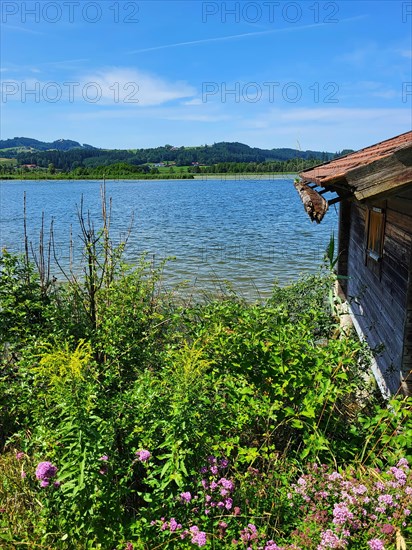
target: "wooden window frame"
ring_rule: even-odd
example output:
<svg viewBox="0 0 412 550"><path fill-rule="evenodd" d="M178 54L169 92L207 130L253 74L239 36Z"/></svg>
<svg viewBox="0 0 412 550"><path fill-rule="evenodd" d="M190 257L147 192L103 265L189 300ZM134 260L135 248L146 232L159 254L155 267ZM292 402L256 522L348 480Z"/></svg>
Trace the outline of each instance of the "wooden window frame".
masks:
<svg viewBox="0 0 412 550"><path fill-rule="evenodd" d="M384 248L385 226L386 217L384 208L375 206L368 206L366 220L365 243L365 261L366 265L369 258L375 262L382 262Z"/></svg>

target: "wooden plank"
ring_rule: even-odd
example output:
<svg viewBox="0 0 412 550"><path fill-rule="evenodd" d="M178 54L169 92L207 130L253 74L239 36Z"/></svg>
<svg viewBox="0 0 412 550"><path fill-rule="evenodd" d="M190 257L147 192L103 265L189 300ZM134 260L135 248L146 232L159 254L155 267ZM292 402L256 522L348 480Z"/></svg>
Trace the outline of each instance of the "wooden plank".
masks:
<svg viewBox="0 0 412 550"><path fill-rule="evenodd" d="M369 299L373 301L382 303L387 312L387 316L391 319L393 313L393 322L396 324L400 317L402 324L405 314L405 300L407 285L407 281L401 277L394 274L394 270L388 265L384 266L381 279L363 263L363 250L358 247L354 248L351 241L351 248L348 260L348 273L352 280L358 281L358 290L367 289L370 294ZM350 283L348 290L349 294L353 289L353 283Z"/></svg>
<svg viewBox="0 0 412 550"><path fill-rule="evenodd" d="M390 207L392 211L397 213L404 214L411 217L412 207L412 189L410 192L410 198L407 193L401 195L391 196L388 202L390 202Z"/></svg>
<svg viewBox="0 0 412 550"><path fill-rule="evenodd" d="M350 239L363 246L365 239L365 223L367 208L357 201L351 204L351 220L350 235Z"/></svg>
<svg viewBox="0 0 412 550"><path fill-rule="evenodd" d="M407 233L407 234L412 235L412 200L410 206L411 210L411 214L406 214L402 212L397 211L392 208L392 201L388 201L388 207L386 212L387 216L387 222L394 226L395 226Z"/></svg>
<svg viewBox="0 0 412 550"><path fill-rule="evenodd" d="M351 170L346 173L346 179L348 183L354 190L354 194L358 200L362 200L384 194L408 186L412 184L412 166L404 164L404 158L398 158L395 154L390 156L379 159L369 164L357 167Z"/></svg>
<svg viewBox="0 0 412 550"><path fill-rule="evenodd" d="M395 308L397 304L400 309L399 313L404 320L406 314L407 296L407 283L404 279L396 278L395 280L395 272L386 265L386 269L381 271L381 279L382 291L379 295L381 299L385 301L391 308Z"/></svg>
<svg viewBox="0 0 412 550"><path fill-rule="evenodd" d="M408 268L406 263L400 262L396 256L385 250L384 253L383 262L384 266L387 266L388 271L394 278L395 283L401 288L407 288L408 276Z"/></svg>
<svg viewBox="0 0 412 550"><path fill-rule="evenodd" d="M348 259L350 240L352 203L349 201L345 201L340 204L339 218L338 253L338 258L337 271L339 275L346 277L348 273ZM347 279L341 279L341 286L344 293L347 291Z"/></svg>
<svg viewBox="0 0 412 550"><path fill-rule="evenodd" d="M402 385L402 390L405 395L412 395L412 376L411 372L412 368L412 253L411 256L409 266L408 295L407 293L407 311L405 320L404 331L403 349L402 368L402 376L404 381Z"/></svg>
<svg viewBox="0 0 412 550"><path fill-rule="evenodd" d="M402 262L406 263L408 266L411 253L412 241L412 235L406 232L391 224L387 224L387 226L385 229L385 240L384 245L385 249L392 250L394 255Z"/></svg>
<svg viewBox="0 0 412 550"><path fill-rule="evenodd" d="M386 284L389 279L384 278L382 284L375 275L360 262L354 262L350 257L349 266L359 270L363 267L363 272L359 272L361 276L350 277L348 285L348 296L352 299L356 299L365 309L370 309L373 315L370 320L371 324L378 322L383 322L397 327L397 330L402 334L405 315L405 294L391 288L386 288Z"/></svg>
<svg viewBox="0 0 412 550"><path fill-rule="evenodd" d="M349 299L356 299L365 307L371 309L374 314L371 323L380 322L382 314L386 321L396 326L399 331L403 332L403 324L405 316L405 292L403 292L395 286L388 288L387 283L392 280L385 276L382 283L363 263L360 259L349 256L349 273L356 273L356 276L349 275L348 284L348 290L347 294Z"/></svg>
<svg viewBox="0 0 412 550"><path fill-rule="evenodd" d="M377 332L374 326L369 324L365 314L355 303L351 307L368 343L373 350L378 347L379 352L374 352L375 359L380 372L384 378L388 387L392 393L396 393L399 387L401 366L401 356L398 349L394 348L392 340L388 337L383 337L381 332ZM382 348L381 343L387 346ZM388 346L388 341L390 345Z"/></svg>

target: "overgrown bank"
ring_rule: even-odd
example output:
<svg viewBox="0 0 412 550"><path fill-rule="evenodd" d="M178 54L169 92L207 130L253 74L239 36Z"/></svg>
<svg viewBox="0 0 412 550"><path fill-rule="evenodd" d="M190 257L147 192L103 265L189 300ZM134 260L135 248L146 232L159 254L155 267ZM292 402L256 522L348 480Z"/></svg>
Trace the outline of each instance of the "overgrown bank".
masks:
<svg viewBox="0 0 412 550"><path fill-rule="evenodd" d="M255 550L344 548L390 550L410 540L411 476L409 467L412 432L410 400L395 397L387 408L371 386L366 389L364 373L368 368L367 352L358 340L341 334L330 291L333 277L327 273L307 278L287 288L276 287L266 303L247 304L231 293L197 304L178 302L161 290L161 273L144 260L133 269L120 262L124 244L112 245L107 216L99 233L84 218L81 232L85 248L83 279L68 274L66 285L51 282L41 260L38 269L26 260L3 252L0 263L0 334L2 350L0 387L1 429L0 539L3 548L83 549L250 548Z"/></svg>

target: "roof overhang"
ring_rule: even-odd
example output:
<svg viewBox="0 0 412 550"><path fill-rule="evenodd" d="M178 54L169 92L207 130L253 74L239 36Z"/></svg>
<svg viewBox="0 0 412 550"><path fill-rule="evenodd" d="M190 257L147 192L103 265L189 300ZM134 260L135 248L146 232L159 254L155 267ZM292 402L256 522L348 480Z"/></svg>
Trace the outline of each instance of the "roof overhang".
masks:
<svg viewBox="0 0 412 550"><path fill-rule="evenodd" d="M328 206L341 200L354 199L361 201L377 198L381 199L412 184L412 131L397 137L340 158L328 162L304 171L299 174L302 179L295 184L306 210L313 221L320 222L327 210ZM335 192L339 197L326 201L322 195L328 191Z"/></svg>

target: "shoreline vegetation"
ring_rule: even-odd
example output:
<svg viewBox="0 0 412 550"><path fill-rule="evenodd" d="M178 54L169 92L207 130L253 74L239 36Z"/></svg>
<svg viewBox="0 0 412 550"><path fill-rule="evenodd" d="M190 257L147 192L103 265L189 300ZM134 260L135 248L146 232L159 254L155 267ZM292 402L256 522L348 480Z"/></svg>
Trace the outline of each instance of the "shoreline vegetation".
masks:
<svg viewBox="0 0 412 550"><path fill-rule="evenodd" d="M147 163L133 164L129 162L119 162L109 163L97 157L94 161L103 163L96 165L88 165L85 159L82 163L72 160L66 169L63 159L57 159L57 165L50 163L45 165L29 164L20 164L17 159L0 158L0 179L37 179L41 180L70 179L76 180L83 179L95 179L100 180L119 179L203 179L216 177L221 178L233 179L237 177L245 179L281 176L285 174L297 173L305 169L314 167L323 161L319 158L294 158L286 160L267 161L257 162L252 161L242 162L216 162L209 164L201 164L197 162L186 165L171 161L156 163Z"/></svg>
<svg viewBox="0 0 412 550"><path fill-rule="evenodd" d="M84 176L68 174L48 174L30 173L20 174L0 175L0 180L17 180L21 181L28 180L39 180L43 181L52 180L94 180L107 181L112 180L116 181L125 180L165 180L169 179L178 180L184 179L201 180L205 181L210 180L247 180L272 179L295 178L297 173L286 172L260 173L246 173L215 173L193 174L182 173L170 174L138 174L134 175L128 174L122 174L115 176L107 176L103 175L95 176Z"/></svg>
<svg viewBox="0 0 412 550"><path fill-rule="evenodd" d="M56 283L47 268L54 253L53 239L42 234L29 253L29 236L25 234L25 252L21 257L2 250L0 261L0 546L6 550L25 547L47 550L193 550L202 546L206 550L325 550L331 548L354 550L402 550L412 538L412 411L409 398L398 395L385 402L370 375L370 351L355 335L340 327L340 300L333 294L335 254L333 237L325 254L325 262L317 275L307 276L286 287L274 286L269 299L249 304L228 288L198 301L178 298L162 286L164 265L156 267L143 255L137 265L124 265L122 257L128 238L116 243L111 236L111 204L102 185L102 220L92 220L82 200L78 211L79 235L84 248L81 271L64 270L65 283Z"/></svg>

